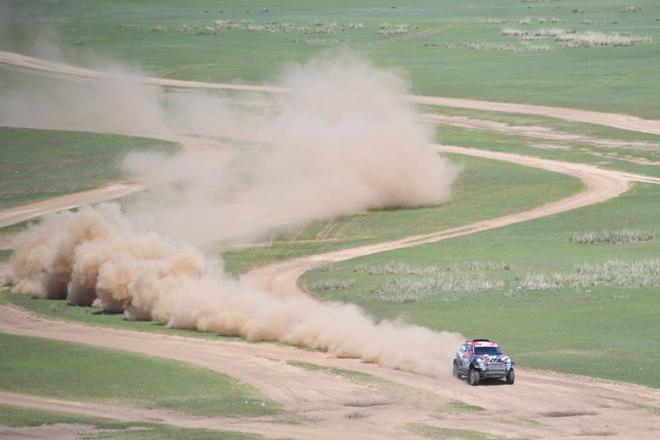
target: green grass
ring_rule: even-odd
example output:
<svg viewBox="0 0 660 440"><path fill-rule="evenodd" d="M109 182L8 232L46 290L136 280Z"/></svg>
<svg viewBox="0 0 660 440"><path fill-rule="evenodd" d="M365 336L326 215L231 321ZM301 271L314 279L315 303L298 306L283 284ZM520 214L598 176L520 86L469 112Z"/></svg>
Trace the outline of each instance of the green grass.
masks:
<svg viewBox="0 0 660 440"><path fill-rule="evenodd" d="M262 396L254 389L225 375L173 361L113 350L90 347L78 344L0 333L0 351L4 354L0 358L0 390L66 399L127 403L132 405L167 409L200 415L237 417L270 415L279 412L278 405Z"/></svg>
<svg viewBox="0 0 660 440"><path fill-rule="evenodd" d="M45 199L56 196L95 188L122 177L119 166L124 155L130 151L152 149L164 151L172 151L176 148L174 144L151 139L112 135L95 134L75 132L11 128L0 127L0 144L2 151L0 158L0 168L4 170L0 175L0 208Z"/></svg>
<svg viewBox="0 0 660 440"><path fill-rule="evenodd" d="M74 423L89 424L101 428L106 428L116 425L106 419L101 420L90 418L83 416L75 416L32 409L0 404L0 426L25 427L30 427L60 423L64 423L69 424ZM121 424L122 428L126 426Z"/></svg>
<svg viewBox="0 0 660 440"><path fill-rule="evenodd" d="M261 436L197 429L186 429L148 423L129 422L125 423L112 422L107 419L102 419L83 416L77 416L61 413L4 405L0 405L0 428L5 427L36 427L44 425L61 424L73 424L90 426L103 432L94 432L87 438L100 439L134 439L138 440L165 439L178 439L182 438L198 440L214 439L229 440L246 440L263 438Z"/></svg>
<svg viewBox="0 0 660 440"><path fill-rule="evenodd" d="M305 61L327 49L327 44L307 45L296 41L302 39L339 40L338 46L347 46L371 58L379 65L408 72L416 93L563 106L622 112L653 118L660 117L660 109L651 97L658 96L660 57L656 57L660 43L660 27L655 18L660 16L660 4L654 0L638 0L633 3L643 8L641 13L623 13L626 3L619 0L585 0L536 2L476 0L425 0L399 3L381 0L323 0L311 2L303 0L281 0L229 1L195 0L183 3L172 0L154 0L138 2L128 0L65 1L57 2L15 1L4 48L28 51L31 42L47 27L57 29L60 41L73 61L86 62L89 52L125 59L130 64L138 64L157 75L173 78L214 81L270 82L285 63ZM536 29L554 27L603 32L625 32L652 37L653 42L632 47L608 47L581 49L561 49L553 40L542 40L539 44L548 44L552 50L539 52L522 52L469 49L461 46L470 43L524 46L520 40L499 34L504 27ZM282 32L270 33L241 30L225 31L215 36L187 35L175 31L181 25L206 26L220 19L290 22L300 25L316 21L365 24L365 29L340 31L332 35L309 35ZM414 25L420 28L399 36L377 35L382 23ZM477 24L477 20L487 18L520 19L530 16L532 24ZM558 17L563 24L538 24L538 17ZM120 29L121 24L140 25L138 30ZM151 32L155 25L165 26L168 32ZM454 48L432 46L458 45ZM591 19L592 25L580 24Z"/></svg>
<svg viewBox="0 0 660 440"><path fill-rule="evenodd" d="M329 251L348 247L400 238L412 235L428 233L462 225L483 219L492 218L520 211L567 196L581 188L581 181L559 174L502 162L456 155L449 155L452 161L463 165L464 169L454 187L453 200L445 205L408 209L373 211L360 215L315 222L298 231L273 237L268 246L251 248L229 252L224 255L227 270L233 273L242 273L254 266L304 255Z"/></svg>
<svg viewBox="0 0 660 440"><path fill-rule="evenodd" d="M384 265L392 261L402 262L418 268L436 264L440 268L472 262L506 261L510 270L468 270L453 272L467 277L483 276L487 279L502 279L514 286L528 273L570 272L578 264L603 264L610 260L632 262L656 259L660 253L659 240L608 246L586 246L570 241L570 234L602 229L631 229L654 230L660 217L660 190L657 186L639 184L619 198L597 205L533 221L431 244L364 257L308 272L301 280L307 286L327 277L355 279L355 285L347 290L313 292L320 299L355 302L379 319L403 317L407 321L439 330L454 330L470 337L493 337L522 366L593 376L660 387L657 366L660 361L660 350L651 343L660 330L657 315L660 304L657 287L640 288L609 285L536 290L517 288L479 293L449 293L411 304L388 304L380 300L376 292L387 280L401 275L380 275L354 271L353 267Z"/></svg>
<svg viewBox="0 0 660 440"><path fill-rule="evenodd" d="M447 409L451 412L474 413L480 413L485 411L485 408L475 405L471 405L466 403L459 400L450 400L447 404Z"/></svg>

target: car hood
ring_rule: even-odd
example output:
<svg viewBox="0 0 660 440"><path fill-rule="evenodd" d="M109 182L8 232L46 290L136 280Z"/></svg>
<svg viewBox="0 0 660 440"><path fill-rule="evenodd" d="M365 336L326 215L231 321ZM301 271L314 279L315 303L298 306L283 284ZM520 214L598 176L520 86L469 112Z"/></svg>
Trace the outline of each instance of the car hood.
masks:
<svg viewBox="0 0 660 440"><path fill-rule="evenodd" d="M481 359L486 363L504 362L505 364L509 359L510 361L510 357L502 354L503 355L479 355L476 357Z"/></svg>

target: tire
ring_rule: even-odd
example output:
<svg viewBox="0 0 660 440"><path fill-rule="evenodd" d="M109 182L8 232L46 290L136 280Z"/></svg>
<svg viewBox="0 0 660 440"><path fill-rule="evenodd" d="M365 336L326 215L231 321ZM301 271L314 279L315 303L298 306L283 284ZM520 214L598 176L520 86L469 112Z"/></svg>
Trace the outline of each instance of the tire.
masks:
<svg viewBox="0 0 660 440"><path fill-rule="evenodd" d="M461 376L459 371L458 370L456 363L457 362L454 362L452 368L452 375L456 378L460 379Z"/></svg>
<svg viewBox="0 0 660 440"><path fill-rule="evenodd" d="M480 378L479 377L479 373L477 370L473 369L469 372L468 380L469 384L473 386L477 386L479 383Z"/></svg>
<svg viewBox="0 0 660 440"><path fill-rule="evenodd" d="M507 374L505 380L507 384L512 385L514 384L515 380L515 372L512 368Z"/></svg>

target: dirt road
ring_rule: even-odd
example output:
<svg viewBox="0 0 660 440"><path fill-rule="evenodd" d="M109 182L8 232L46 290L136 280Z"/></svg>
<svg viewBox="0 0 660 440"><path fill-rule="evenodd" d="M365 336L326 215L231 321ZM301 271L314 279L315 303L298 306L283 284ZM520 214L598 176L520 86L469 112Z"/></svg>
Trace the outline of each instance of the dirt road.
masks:
<svg viewBox="0 0 660 440"><path fill-rule="evenodd" d="M102 415L124 420L141 420L182 426L261 433L269 437L287 437L305 439L368 438L409 438L408 423L416 423L452 429L471 429L495 435L535 438L575 438L587 435L627 438L658 438L660 421L655 413L660 405L660 391L633 385L612 383L585 378L521 370L515 386L499 385L472 387L451 377L432 378L385 368L348 359L329 358L326 354L265 343L254 344L173 336L143 332L135 332L42 319L11 306L0 306L0 332L62 340L141 353L173 359L229 374L255 387L284 406L286 414L271 418L207 419L166 412L120 407L108 412L108 405L96 404L64 403L54 400L0 393L0 402L89 415ZM354 383L346 378L321 371L310 371L287 364L291 359L329 367L338 367L370 374L383 380L369 385ZM465 410L456 401L484 408ZM474 412L479 412L477 425Z"/></svg>
<svg viewBox="0 0 660 440"><path fill-rule="evenodd" d="M22 222L48 213L70 209L83 205L91 204L114 199L130 194L144 188L140 185L126 182L114 182L99 188L65 195L27 204L9 208L0 211L0 227L3 227Z"/></svg>
<svg viewBox="0 0 660 440"><path fill-rule="evenodd" d="M409 96L411 102L418 104L460 108L498 112L514 113L550 117L569 121L587 123L634 131L660 135L660 121L644 119L629 115L567 108L522 104L427 96ZM84 68L56 62L39 59L11 52L0 51L0 63L12 67L46 72L61 75L70 75L86 78L98 78L108 76L107 74ZM153 77L132 76L131 78L147 84L169 87L184 88L195 88L280 93L287 90L277 87L262 85L228 84L190 81Z"/></svg>

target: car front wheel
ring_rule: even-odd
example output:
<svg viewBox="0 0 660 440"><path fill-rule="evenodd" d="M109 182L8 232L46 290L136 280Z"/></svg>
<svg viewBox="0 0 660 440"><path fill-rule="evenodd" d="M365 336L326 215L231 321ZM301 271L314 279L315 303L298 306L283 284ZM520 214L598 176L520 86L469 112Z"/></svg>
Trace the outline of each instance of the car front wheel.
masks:
<svg viewBox="0 0 660 440"><path fill-rule="evenodd" d="M507 373L506 378L506 383L510 385L514 384L515 380L515 371L512 369Z"/></svg>
<svg viewBox="0 0 660 440"><path fill-rule="evenodd" d="M471 369L468 378L469 384L473 386L477 386L479 383L479 373L476 369Z"/></svg>

